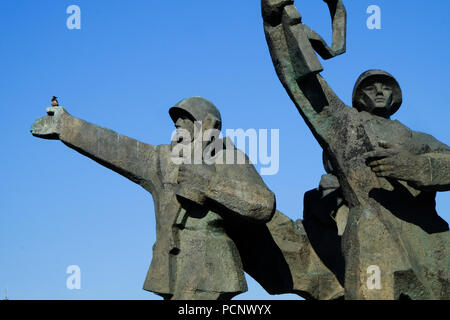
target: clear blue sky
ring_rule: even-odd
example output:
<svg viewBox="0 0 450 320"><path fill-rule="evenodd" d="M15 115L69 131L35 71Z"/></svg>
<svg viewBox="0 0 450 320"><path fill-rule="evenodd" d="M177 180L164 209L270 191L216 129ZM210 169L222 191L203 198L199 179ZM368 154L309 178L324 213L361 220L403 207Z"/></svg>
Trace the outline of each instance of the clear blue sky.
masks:
<svg viewBox="0 0 450 320"><path fill-rule="evenodd" d="M198 95L208 98L220 108L225 128L280 128L280 169L278 174L263 178L276 195L278 208L292 219L302 218L303 192L316 187L323 172L320 148L280 84L272 65L263 32L259 0L131 1L54 0L38 1L12 0L0 2L0 105L2 118L0 146L2 150L0 196L0 298L7 287L11 299L160 299L155 294L141 290L151 259L156 232L152 197L138 186L56 141L41 140L31 136L29 129L34 120L44 115L53 94L59 97L60 103L73 115L151 144L169 143L173 125L167 112L168 108L183 98ZM324 63L324 76L342 99L349 105L355 80L365 69L380 68L389 71L398 79L404 94L404 105L394 117L412 129L429 133L445 143L450 144L449 50L450 2L441 0L427 1L345 0L348 12L348 45L346 54ZM329 40L331 31L328 10L322 0L297 2L306 23ZM82 272L82 290L66 290L66 267L79 264ZM366 8L372 4L380 5L382 12L382 30L368 30ZM71 3L81 6L82 30L68 30L66 9ZM450 221L450 193L440 193L437 198L437 210L444 219ZM248 299L273 299L249 277L249 292L238 297ZM288 295L276 298L291 298L296 296Z"/></svg>

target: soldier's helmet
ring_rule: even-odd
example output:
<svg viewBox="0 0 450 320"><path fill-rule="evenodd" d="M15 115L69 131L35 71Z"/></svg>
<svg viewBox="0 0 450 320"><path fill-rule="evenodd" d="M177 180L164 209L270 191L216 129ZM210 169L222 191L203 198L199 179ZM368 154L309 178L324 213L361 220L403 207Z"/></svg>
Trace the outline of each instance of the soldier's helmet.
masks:
<svg viewBox="0 0 450 320"><path fill-rule="evenodd" d="M363 100L361 98L362 90L369 82L374 80L386 84L392 88L392 101L388 111L389 116L393 115L400 107L402 103L402 92L400 86L397 81L392 75L385 71L381 70L368 70L360 75L354 87L353 93L352 100L353 107L360 111L364 110L365 108Z"/></svg>
<svg viewBox="0 0 450 320"><path fill-rule="evenodd" d="M213 103L206 99L201 97L191 97L182 100L176 104L176 105L169 109L169 114L173 121L175 123L179 117L184 115L190 117L194 121L203 121L207 116L209 114L218 120L218 126L216 129L220 130L222 121L220 113Z"/></svg>

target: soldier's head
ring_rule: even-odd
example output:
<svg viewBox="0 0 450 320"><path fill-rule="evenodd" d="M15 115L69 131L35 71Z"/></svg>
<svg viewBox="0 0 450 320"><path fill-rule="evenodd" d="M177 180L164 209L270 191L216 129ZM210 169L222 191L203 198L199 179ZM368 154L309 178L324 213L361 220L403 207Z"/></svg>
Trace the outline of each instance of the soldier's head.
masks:
<svg viewBox="0 0 450 320"><path fill-rule="evenodd" d="M222 122L220 113L213 103L206 99L201 97L192 97L184 99L171 108L169 110L169 114L178 130L184 130L188 131L192 140L196 139L195 132L203 138L205 132L212 129L220 131ZM201 125L201 130L195 130L196 125Z"/></svg>
<svg viewBox="0 0 450 320"><path fill-rule="evenodd" d="M402 94L400 86L394 77L390 74L381 70L369 70L360 75L354 87L352 100L353 106L359 111L365 111L372 114L386 118L390 118L400 107L402 102Z"/></svg>

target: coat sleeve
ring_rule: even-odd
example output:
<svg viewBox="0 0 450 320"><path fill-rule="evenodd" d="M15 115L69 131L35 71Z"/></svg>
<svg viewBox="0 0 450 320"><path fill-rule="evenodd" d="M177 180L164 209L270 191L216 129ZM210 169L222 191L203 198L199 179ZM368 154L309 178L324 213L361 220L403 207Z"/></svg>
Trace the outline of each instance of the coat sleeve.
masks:
<svg viewBox="0 0 450 320"><path fill-rule="evenodd" d="M207 197L239 215L254 221L267 222L271 219L275 211L276 206L274 193L268 188L245 153L233 147L226 149L218 154L218 159L223 159L224 152L232 152L234 161L235 162L231 163L224 161L220 164L216 164L216 173L211 180L209 188L207 193Z"/></svg>
<svg viewBox="0 0 450 320"><path fill-rule="evenodd" d="M147 144L117 133L111 130L98 126L77 118L70 116L65 118L61 130L60 139L64 144L104 166L118 173L136 183L148 189L148 182L152 180L156 175L156 170L157 151L155 146Z"/></svg>

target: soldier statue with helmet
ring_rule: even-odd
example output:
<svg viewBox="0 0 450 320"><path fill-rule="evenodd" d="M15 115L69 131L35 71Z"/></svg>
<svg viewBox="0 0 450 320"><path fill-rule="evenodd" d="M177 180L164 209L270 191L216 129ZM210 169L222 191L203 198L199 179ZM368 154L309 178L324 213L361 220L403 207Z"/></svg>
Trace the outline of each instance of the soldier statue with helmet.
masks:
<svg viewBox="0 0 450 320"><path fill-rule="evenodd" d="M346 106L339 98L320 74L323 69L317 57L316 52L326 60L345 52L346 12L342 0L325 0L330 10L333 28L333 43L331 47L326 46L322 38L305 25L292 0L262 0L262 11L267 42L275 69L282 84L329 160L332 174L337 178L334 187L342 192L342 197L348 207L348 214L340 245L345 263L344 278L346 299L396 299L404 297L415 299L450 299L450 274L449 261L450 235L448 224L436 213L435 202L436 192L450 190L450 147L429 135L411 130L400 122L389 118L398 110L402 102L400 86L389 73L378 70L370 70L362 74L355 86L353 96L353 108ZM380 275L376 290L370 285L369 272L375 265ZM318 210L317 206L311 205L310 210Z"/></svg>
<svg viewBox="0 0 450 320"><path fill-rule="evenodd" d="M182 100L168 111L178 131L184 131L184 137L189 136L191 141L174 141L168 145L152 145L141 142L71 116L63 107L52 107L47 109L48 116L38 119L33 125L31 131L34 136L46 139L58 139L71 148L129 179L151 193L154 199L156 219L156 242L153 247L153 257L143 289L156 293L166 299L188 300L193 299L230 299L234 296L247 290L242 264L237 248L225 231L224 220L237 216L254 223L265 223L271 219L275 210L275 198L246 156L230 142L216 141L224 144L208 163L191 164L187 163L178 164L174 160L172 149L176 148L178 144L195 144L199 138L203 149L213 141L203 141L204 133L211 129L220 130L222 121L219 110L209 101L199 96ZM228 147L234 155L246 159L245 163L224 164L221 158ZM198 121L202 122L202 128L196 133L195 126Z"/></svg>

